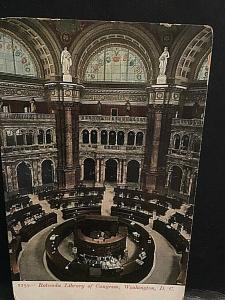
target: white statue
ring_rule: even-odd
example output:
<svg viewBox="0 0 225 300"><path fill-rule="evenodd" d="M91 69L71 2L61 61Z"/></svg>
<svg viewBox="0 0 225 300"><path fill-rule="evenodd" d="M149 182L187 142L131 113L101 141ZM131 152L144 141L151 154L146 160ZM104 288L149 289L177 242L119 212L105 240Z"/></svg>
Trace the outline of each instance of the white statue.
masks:
<svg viewBox="0 0 225 300"><path fill-rule="evenodd" d="M31 99L30 103L30 107L31 113L35 113L36 111L36 105L34 97L33 99Z"/></svg>
<svg viewBox="0 0 225 300"><path fill-rule="evenodd" d="M169 56L170 57L168 49L168 47L164 47L164 51L163 52L159 58L159 75L161 76L165 76L166 69L168 61Z"/></svg>
<svg viewBox="0 0 225 300"><path fill-rule="evenodd" d="M67 49L67 47L65 47L61 54L61 59L62 69L62 73L65 75L70 75L70 68L72 65L72 59L71 55Z"/></svg>

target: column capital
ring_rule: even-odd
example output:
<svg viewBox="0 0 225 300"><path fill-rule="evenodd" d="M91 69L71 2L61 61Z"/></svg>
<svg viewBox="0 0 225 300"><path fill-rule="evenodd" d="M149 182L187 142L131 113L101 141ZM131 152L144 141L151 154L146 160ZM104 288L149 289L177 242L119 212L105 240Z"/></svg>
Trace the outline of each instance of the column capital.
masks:
<svg viewBox="0 0 225 300"><path fill-rule="evenodd" d="M49 82L45 84L45 89L48 93L48 97L50 101L55 102L55 101L66 102L68 101L79 102L80 98L80 95L82 91L85 87L83 85L75 83L63 82Z"/></svg>
<svg viewBox="0 0 225 300"><path fill-rule="evenodd" d="M157 85L153 85L146 87L146 89L149 94L149 104L154 104L158 105L161 104L178 105L178 104L183 93L187 88L186 86L171 84L155 84Z"/></svg>

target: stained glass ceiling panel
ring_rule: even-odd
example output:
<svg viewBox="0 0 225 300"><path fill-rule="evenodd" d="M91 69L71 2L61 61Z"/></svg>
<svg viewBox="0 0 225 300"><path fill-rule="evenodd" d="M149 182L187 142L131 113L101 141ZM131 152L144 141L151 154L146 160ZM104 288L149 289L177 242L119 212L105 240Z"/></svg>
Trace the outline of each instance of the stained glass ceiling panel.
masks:
<svg viewBox="0 0 225 300"><path fill-rule="evenodd" d="M0 72L8 73L12 74L30 76L37 77L37 71L34 63L31 56L26 48L18 41L12 38L11 36L4 33L0 32Z"/></svg>
<svg viewBox="0 0 225 300"><path fill-rule="evenodd" d="M102 49L94 55L93 55L88 64L85 74L85 81L96 81L119 82L146 82L147 80L146 70L143 62L141 58L133 51L129 49L124 47L112 46L108 46Z"/></svg>

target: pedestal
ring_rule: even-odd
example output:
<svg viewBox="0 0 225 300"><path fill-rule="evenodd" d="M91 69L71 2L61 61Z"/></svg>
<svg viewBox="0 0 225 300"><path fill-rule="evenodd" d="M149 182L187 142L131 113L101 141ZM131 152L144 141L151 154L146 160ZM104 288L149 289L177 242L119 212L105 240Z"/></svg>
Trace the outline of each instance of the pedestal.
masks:
<svg viewBox="0 0 225 300"><path fill-rule="evenodd" d="M71 168L71 169L69 168L67 169L65 169L65 188L69 190L69 189L73 189L75 185L75 170Z"/></svg>
<svg viewBox="0 0 225 300"><path fill-rule="evenodd" d="M159 75L157 78L157 84L166 84L167 80L167 79L166 75Z"/></svg>
<svg viewBox="0 0 225 300"><path fill-rule="evenodd" d="M68 74L67 75L63 75L63 82L72 82L72 75Z"/></svg>

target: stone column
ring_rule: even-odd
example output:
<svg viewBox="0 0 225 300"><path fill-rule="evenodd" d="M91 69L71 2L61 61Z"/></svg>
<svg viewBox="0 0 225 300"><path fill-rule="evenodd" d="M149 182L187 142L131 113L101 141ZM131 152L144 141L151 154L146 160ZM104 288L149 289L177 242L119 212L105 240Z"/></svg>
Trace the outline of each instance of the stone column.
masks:
<svg viewBox="0 0 225 300"><path fill-rule="evenodd" d="M156 111L155 114L154 128L153 137L152 148L150 166L149 179L147 184L148 188L149 191L153 191L156 189L157 181L157 172L158 166L159 146L160 142L161 124L162 114L160 111Z"/></svg>
<svg viewBox="0 0 225 300"><path fill-rule="evenodd" d="M11 168L12 183L12 186L13 190L17 190L18 189L17 174L16 168L15 165L12 165Z"/></svg>
<svg viewBox="0 0 225 300"><path fill-rule="evenodd" d="M166 183L165 187L168 188L170 183L170 179L172 171L173 170L169 170L167 173L167 176Z"/></svg>
<svg viewBox="0 0 225 300"><path fill-rule="evenodd" d="M44 129L43 143L44 144L46 144L46 135L47 129Z"/></svg>
<svg viewBox="0 0 225 300"><path fill-rule="evenodd" d="M149 94L148 121L146 136L146 140L145 155L142 180L142 188L146 189L150 192L157 190L162 192L166 184L166 173L167 157L171 131L172 118L175 117L175 113L179 104L182 93L186 90L186 87L169 84L158 84L147 87Z"/></svg>
<svg viewBox="0 0 225 300"><path fill-rule="evenodd" d="M58 151L58 159L57 174L58 178L57 182L59 187L63 192L67 190L73 189L75 185L79 183L80 179L79 149L79 110L80 92L84 87L78 84L69 82L63 82L59 83L48 83L44 85L48 90L49 101L54 112L56 117L56 136Z"/></svg>
<svg viewBox="0 0 225 300"><path fill-rule="evenodd" d="M125 159L123 161L123 176L122 183L125 184L127 183L127 163Z"/></svg>
<svg viewBox="0 0 225 300"><path fill-rule="evenodd" d="M119 184L122 183L121 176L122 178L122 161L123 160L119 159L118 168L118 176L117 181Z"/></svg>
<svg viewBox="0 0 225 300"><path fill-rule="evenodd" d="M11 166L8 165L6 168L6 172L7 180L8 191L12 191L13 189L13 181L12 170Z"/></svg>
<svg viewBox="0 0 225 300"><path fill-rule="evenodd" d="M81 159L80 161L81 171L80 180L83 181L84 179L84 163Z"/></svg>
<svg viewBox="0 0 225 300"><path fill-rule="evenodd" d="M40 161L38 161L37 164L37 175L38 185L41 186L42 184L42 165Z"/></svg>
<svg viewBox="0 0 225 300"><path fill-rule="evenodd" d="M101 169L100 164L100 160L98 157L96 160L96 166L95 171L96 169L95 173L96 171L96 182L99 183L100 183L100 179L101 181L100 176L101 178L100 171L100 167Z"/></svg>
<svg viewBox="0 0 225 300"><path fill-rule="evenodd" d="M66 155L66 159L65 178L66 188L69 189L73 188L75 184L75 175L73 163L73 140L72 121L72 106L67 104L66 103L65 110L65 143Z"/></svg>
<svg viewBox="0 0 225 300"><path fill-rule="evenodd" d="M190 197L191 193L192 187L194 175L193 173L192 175L190 175L189 185L188 190L188 194Z"/></svg>
<svg viewBox="0 0 225 300"><path fill-rule="evenodd" d="M97 131L97 146L101 145L101 131L99 128Z"/></svg>
<svg viewBox="0 0 225 300"><path fill-rule="evenodd" d="M100 181L103 185L105 181L105 162L103 158L101 161L101 177Z"/></svg>
<svg viewBox="0 0 225 300"><path fill-rule="evenodd" d="M38 133L39 129L35 130L34 131L34 144L37 145L38 143Z"/></svg>
<svg viewBox="0 0 225 300"><path fill-rule="evenodd" d="M33 186L34 188L38 186L39 185L38 178L38 162L39 161L35 160L31 162L32 164L32 168L31 173L33 169Z"/></svg>
<svg viewBox="0 0 225 300"><path fill-rule="evenodd" d="M141 166L142 166L142 162L139 162L140 166L139 165L139 173L138 184L140 188L141 182L141 171L142 167Z"/></svg>

